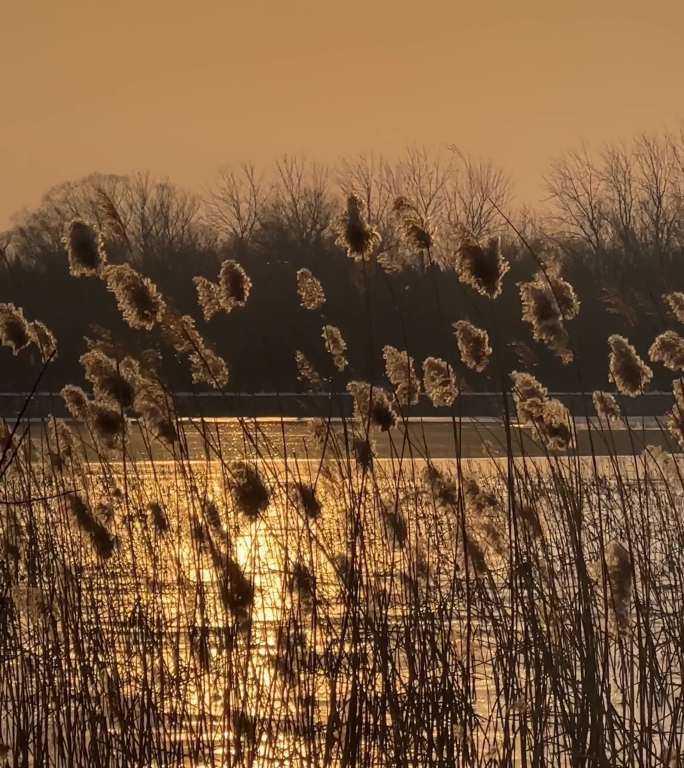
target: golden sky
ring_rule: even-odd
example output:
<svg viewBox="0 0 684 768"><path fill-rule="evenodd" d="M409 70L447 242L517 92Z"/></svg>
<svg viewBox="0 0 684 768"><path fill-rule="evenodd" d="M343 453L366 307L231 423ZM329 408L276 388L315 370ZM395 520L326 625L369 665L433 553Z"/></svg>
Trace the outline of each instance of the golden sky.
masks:
<svg viewBox="0 0 684 768"><path fill-rule="evenodd" d="M219 165L248 159L264 165L283 152L301 153L323 162L367 150L394 156L411 143L435 147L453 143L474 154L491 157L513 175L519 196L533 203L543 194L541 178L551 158L585 138L592 146L647 130L678 129L684 117L684 6L683 0L470 0L390 0L184 0L3 0L0 52L0 227L21 207L34 205L50 185L96 170L121 173L144 168L201 191Z"/></svg>

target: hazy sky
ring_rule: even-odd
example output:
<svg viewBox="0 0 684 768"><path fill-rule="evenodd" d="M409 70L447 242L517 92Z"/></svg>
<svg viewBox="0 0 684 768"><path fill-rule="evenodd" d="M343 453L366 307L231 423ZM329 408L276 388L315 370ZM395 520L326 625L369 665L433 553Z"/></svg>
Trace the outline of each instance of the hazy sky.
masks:
<svg viewBox="0 0 684 768"><path fill-rule="evenodd" d="M425 0L413 3L402 0L192 0L4 0L0 60L0 227L15 210L36 204L48 186L95 170L121 173L143 168L201 190L219 165L249 159L264 164L287 150L331 162L341 155L371 150L392 156L413 143L434 147L454 143L474 154L490 156L514 176L519 195L533 202L542 193L541 178L550 158L584 138L593 144L647 130L678 129L684 116L684 2L680 0L470 0Z"/></svg>

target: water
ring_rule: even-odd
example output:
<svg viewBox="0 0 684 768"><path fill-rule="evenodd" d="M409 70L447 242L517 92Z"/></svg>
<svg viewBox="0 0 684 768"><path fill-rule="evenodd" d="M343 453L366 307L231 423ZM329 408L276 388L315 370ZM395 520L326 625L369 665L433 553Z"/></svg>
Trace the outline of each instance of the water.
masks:
<svg viewBox="0 0 684 768"><path fill-rule="evenodd" d="M390 458L402 455L421 459L478 458L501 458L508 455L508 443L514 455L546 456L547 452L535 437L531 428L512 423L508 431L498 419L464 419L422 418L408 420L387 433L375 432L373 436L373 448L379 458ZM310 419L245 418L207 419L187 418L179 421L179 428L183 435L186 454L190 459L216 459L219 454L229 460L262 455L277 459L294 458L301 460L321 458L321 448L313 438ZM596 420L579 419L575 421L577 454L582 456L615 454L627 456L641 451L647 446L658 446L673 450L678 450L673 440L654 417L639 417L604 430ZM163 443L143 435L136 421L128 421L129 438L126 457L135 460L168 460L176 458ZM345 429L350 431L351 423L333 419L328 423L331 430L344 442ZM34 421L30 427L30 435L38 441L45 430L45 421ZM92 448L93 440L84 428L70 422L79 432L86 447Z"/></svg>
<svg viewBox="0 0 684 768"><path fill-rule="evenodd" d="M662 489L662 476L627 478L634 461L604 462L599 476L592 461L518 462L515 477L519 497L537 510L540 536L518 518L515 589L511 589L508 461L487 458L507 435L497 423L456 425L440 422L411 423L409 434L376 435L377 460L368 472L346 454L339 423L323 457L305 422L210 422L185 424L187 451L168 461L159 443L150 446L136 433L127 451L58 470L42 468L40 428L32 426L32 455L5 480L3 542L15 544L19 555L2 561L5 612L0 633L0 738L25 765L187 765L513 765L524 751L541 751L545 765L568 765L574 729L581 727L587 650L582 628L575 535L581 514L581 552L587 563L599 561L602 542L634 536L640 633L605 636L614 745L626 761L650 748L659 751L672 726L673 703L681 694L678 623L682 614L677 532L681 526L681 497ZM454 447L477 460L440 463L478 481L493 495L480 511L467 513L468 534L481 546L487 571L465 575L461 506L450 498L450 488L425 482L423 454L453 456ZM272 492L269 509L254 520L247 519L236 500L230 461L259 453L260 474ZM116 538L117 548L108 560L97 557L89 533L77 527L68 498L77 490ZM248 604L225 603L221 587L231 587L229 557L255 590ZM594 580L591 600L596 632L601 636L608 622L600 579ZM295 483L315 487L321 515L309 516ZM147 508L151 501L161 504L169 520L169 531L156 530ZM315 589L294 580L297 563L315 576ZM658 648L644 669L640 662L646 637ZM638 435L627 431L602 439L626 445ZM206 512L210 501L217 508L218 522ZM551 653L558 676L543 660ZM87 458L94 453L84 432Z"/></svg>

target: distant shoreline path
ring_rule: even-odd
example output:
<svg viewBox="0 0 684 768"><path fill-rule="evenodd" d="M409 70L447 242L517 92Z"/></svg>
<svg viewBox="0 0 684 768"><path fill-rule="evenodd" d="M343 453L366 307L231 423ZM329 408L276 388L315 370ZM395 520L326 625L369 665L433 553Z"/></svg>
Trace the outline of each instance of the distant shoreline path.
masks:
<svg viewBox="0 0 684 768"><path fill-rule="evenodd" d="M186 417L229 418L233 417L286 418L335 417L352 416L352 398L345 392L320 394L263 392L253 393L177 392L174 396L178 416ZM501 418L503 410L503 399L501 393L468 393L459 396L452 410L443 408L435 409L425 395L408 412L409 417L429 419L450 420L451 416L480 419ZM673 397L671 392L648 392L636 398L616 396L623 413L630 418L661 418L672 408ZM41 418L51 415L58 417L68 416L59 392L36 392L24 414L27 418ZM552 396L561 400L576 418L594 417L591 393L565 392L550 392ZM25 405L27 393L0 392L0 418L11 419L16 417ZM514 414L514 407L509 394L508 401L509 412Z"/></svg>
<svg viewBox="0 0 684 768"><path fill-rule="evenodd" d="M321 450L312 433L310 418L188 417L179 419L179 430L183 432L188 459L234 461L249 456L276 460L293 459L308 461L321 459ZM381 459L397 458L412 459L499 459L507 455L508 432L500 419L465 417L461 419L416 417L408 419L388 434L374 429L372 437L375 455ZM577 452L580 456L637 455L648 446L659 446L675 452L681 451L658 418L650 417L633 417L607 429L601 429L597 420L577 417L575 421ZM173 461L176 457L169 447L157 440L144 440L137 420L129 420L126 458L135 461ZM510 441L514 456L544 457L548 454L534 437L532 429L511 422ZM45 417L30 420L30 436L36 445L45 435ZM330 428L346 456L343 419L330 419ZM70 421L71 426L79 431L88 452L95 459L91 435L82 423ZM327 458L334 459L337 455L332 448L325 453ZM110 455L115 462L119 450Z"/></svg>

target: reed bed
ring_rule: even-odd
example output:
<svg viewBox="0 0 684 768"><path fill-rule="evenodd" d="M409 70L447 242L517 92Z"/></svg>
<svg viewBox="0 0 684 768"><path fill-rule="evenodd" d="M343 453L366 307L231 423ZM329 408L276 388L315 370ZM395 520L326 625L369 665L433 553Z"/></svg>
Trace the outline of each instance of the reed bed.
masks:
<svg viewBox="0 0 684 768"><path fill-rule="evenodd" d="M611 393L586 394L588 439L605 448L578 456L576 420L530 373L502 374L503 451L475 463L462 457L458 362L427 358L420 369L408 351L384 346L386 387L352 377L343 331L321 317L322 343L330 356L330 371L319 375L299 352L301 377L318 389L345 379L355 415L345 417L339 398L331 394L329 415L311 422L310 433L295 446L254 419L235 419L243 447L238 457L216 421L182 420L154 362L120 352L113 341L93 343L81 360L91 393L70 385L62 394L72 419L29 423L22 413L5 425L0 464L0 760L14 766L664 766L681 765L684 640L683 486L679 453L652 447L622 457L610 448L615 430L632 431ZM104 240L83 222L70 222L64 237L73 274L104 283L132 328L155 333L200 384L225 389L230 371L187 315L179 315L154 284L129 265L109 265ZM569 366L575 357L567 327L580 304L558 270L540 262L540 271L520 292L534 336ZM458 268L461 279L488 301L500 295L507 267L495 240L482 245L465 236ZM239 310L255 288L239 263L225 262L216 281L197 281L198 300L206 318ZM407 412L423 395L452 415L453 459L439 460L408 425ZM49 330L4 304L0 332L15 354L35 346L47 368L58 347ZM617 391L638 396L653 373L626 338L610 336L608 368ZM359 199L351 197L338 225L339 240L362 270L379 244ZM477 372L496 364L496 336L466 321L457 323L455 345L465 366ZM430 223L404 199L395 205L406 237L430 261ZM314 275L301 273L293 283L307 312L320 312L326 297ZM675 384L675 406L662 430L671 446L680 435L681 384ZM651 358L678 366L676 332L652 349ZM531 458L520 438L520 424L529 430L542 454ZM389 439L389 458L375 456L374 440Z"/></svg>

